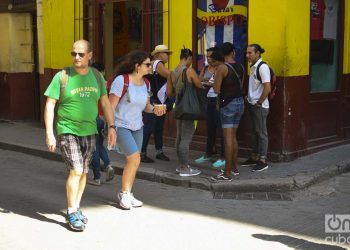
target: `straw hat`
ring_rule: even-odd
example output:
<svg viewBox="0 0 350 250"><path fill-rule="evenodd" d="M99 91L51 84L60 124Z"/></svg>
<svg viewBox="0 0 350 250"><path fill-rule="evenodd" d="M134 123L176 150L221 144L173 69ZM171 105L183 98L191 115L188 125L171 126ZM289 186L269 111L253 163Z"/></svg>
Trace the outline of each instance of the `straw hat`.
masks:
<svg viewBox="0 0 350 250"><path fill-rule="evenodd" d="M153 51L151 52L151 56L153 56L158 53L163 52L171 54L172 52L172 51L168 49L167 45L157 45Z"/></svg>

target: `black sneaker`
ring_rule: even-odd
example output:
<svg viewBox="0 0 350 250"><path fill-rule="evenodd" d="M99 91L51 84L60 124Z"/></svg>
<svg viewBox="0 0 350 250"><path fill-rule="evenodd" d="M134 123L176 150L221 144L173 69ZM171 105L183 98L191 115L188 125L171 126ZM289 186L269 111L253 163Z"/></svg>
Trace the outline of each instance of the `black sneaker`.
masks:
<svg viewBox="0 0 350 250"><path fill-rule="evenodd" d="M163 152L161 153L156 155L156 159L162 160L165 161L170 161L169 157L167 157Z"/></svg>
<svg viewBox="0 0 350 250"><path fill-rule="evenodd" d="M217 182L231 182L233 180L232 176L225 176L223 172L222 174L216 175L218 176L211 177L211 180Z"/></svg>
<svg viewBox="0 0 350 250"><path fill-rule="evenodd" d="M257 164L258 162L257 160L253 160L251 157L249 158L245 161L240 164L240 166L252 166Z"/></svg>
<svg viewBox="0 0 350 250"><path fill-rule="evenodd" d="M146 155L141 155L141 162L146 163L154 163L154 160L150 158Z"/></svg>
<svg viewBox="0 0 350 250"><path fill-rule="evenodd" d="M253 167L252 172L258 171L261 172L259 171L263 171L269 168L268 167L268 166L266 162L258 161L258 162L254 168Z"/></svg>

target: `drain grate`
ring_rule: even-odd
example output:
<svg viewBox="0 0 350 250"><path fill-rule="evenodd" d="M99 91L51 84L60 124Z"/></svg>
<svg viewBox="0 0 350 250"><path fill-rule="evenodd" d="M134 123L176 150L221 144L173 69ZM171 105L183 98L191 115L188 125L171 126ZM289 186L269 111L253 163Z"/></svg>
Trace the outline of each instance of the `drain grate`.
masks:
<svg viewBox="0 0 350 250"><path fill-rule="evenodd" d="M223 199L244 200L251 200L272 201L292 201L292 198L290 194L286 193L267 192L263 192L243 193L223 192L215 192L213 196L213 199Z"/></svg>

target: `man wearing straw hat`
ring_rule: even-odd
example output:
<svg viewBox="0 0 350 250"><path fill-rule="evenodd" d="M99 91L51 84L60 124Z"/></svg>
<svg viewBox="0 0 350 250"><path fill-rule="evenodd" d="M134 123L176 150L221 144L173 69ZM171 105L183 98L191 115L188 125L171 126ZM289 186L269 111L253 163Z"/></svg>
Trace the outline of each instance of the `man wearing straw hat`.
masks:
<svg viewBox="0 0 350 250"><path fill-rule="evenodd" d="M152 75L145 76L150 80L151 86L151 90L153 94L151 97L151 103L157 105L161 105L169 111L172 109L173 104L174 100L166 96L166 83L170 72L165 66L169 59L169 55L173 52L165 45L157 45L150 55L153 57L152 64ZM144 116L143 142L141 152L141 162L148 163L152 163L155 161L147 156L147 148L151 134L153 133L154 137L155 146L156 152L156 158L160 160L167 161L171 160L163 153L163 130L165 119L165 115L161 116L157 116L153 114L149 113L145 113Z"/></svg>

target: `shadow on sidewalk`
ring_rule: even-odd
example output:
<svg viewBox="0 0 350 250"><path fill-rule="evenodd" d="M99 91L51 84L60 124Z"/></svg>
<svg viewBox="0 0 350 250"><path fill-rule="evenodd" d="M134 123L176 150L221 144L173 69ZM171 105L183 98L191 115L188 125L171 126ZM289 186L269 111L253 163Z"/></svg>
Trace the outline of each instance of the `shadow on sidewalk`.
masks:
<svg viewBox="0 0 350 250"><path fill-rule="evenodd" d="M267 241L270 241L279 242L285 245L294 249L303 250L311 250L309 249L316 250L325 250L323 249L332 250L346 250L346 248L341 247L337 246L334 246L326 244L322 244L316 243L301 239L285 235L277 235L257 234L253 234L252 236L259 239Z"/></svg>

